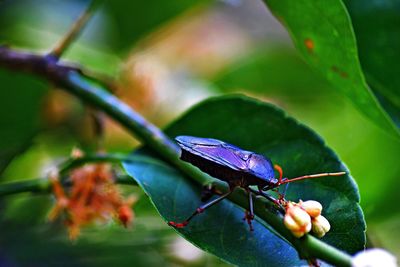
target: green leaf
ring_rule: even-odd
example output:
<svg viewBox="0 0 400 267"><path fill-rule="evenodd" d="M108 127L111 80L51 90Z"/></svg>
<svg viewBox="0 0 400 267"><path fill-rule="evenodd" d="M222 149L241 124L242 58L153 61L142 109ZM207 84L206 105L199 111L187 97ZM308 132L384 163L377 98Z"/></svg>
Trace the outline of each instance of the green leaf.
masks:
<svg viewBox="0 0 400 267"><path fill-rule="evenodd" d="M204 250L214 254L231 263L242 266L253 266L263 262L269 262L270 266L293 266L307 263L299 260L295 250L282 240L278 238L263 226L261 222L255 221L253 226L255 230L252 234L249 230L247 224L242 220L244 213L242 209L228 201L224 201L195 219L184 229L178 230L186 239ZM145 157L133 157L134 164L124 164L127 172L132 175L150 198L163 218L167 221L183 221L201 204L199 197L201 193L201 186L190 181L178 171L159 161ZM277 256L281 254L288 255L282 259ZM277 255L272 259L272 255Z"/></svg>
<svg viewBox="0 0 400 267"><path fill-rule="evenodd" d="M357 47L353 30L346 8L340 0L317 1L305 0L294 1L282 0L264 0L277 18L283 23L290 33L296 46L308 63L322 73L326 79L332 83L335 87L349 97L359 109L368 117L383 128L393 134L398 134L399 132L387 114L380 106L377 100L366 83L359 61L357 51Z"/></svg>
<svg viewBox="0 0 400 267"><path fill-rule="evenodd" d="M212 98L199 104L165 130L169 136L174 137L181 134L222 139L245 149L257 152L269 157L273 162L282 165L286 177L292 177L319 172L347 170L332 151L326 147L320 137L303 125L297 122L272 105L241 96ZM242 266L268 265L269 266L290 266L304 264L298 260L297 252L287 243L273 234L261 218L256 218L254 232L250 232L243 219L243 210L227 199L195 218L186 228L177 230L188 240L203 249L210 252L231 263ZM320 201L324 207L323 213L331 222L332 230L322 239L332 245L351 253L363 249L365 242L365 224L359 204L359 198L356 186L350 175L309 180L291 184L287 192L287 198L294 201L312 199ZM195 183L173 168L156 159L136 155L133 161L124 163L125 169L145 191L165 221L182 221L201 204L200 199L201 185Z"/></svg>
<svg viewBox="0 0 400 267"><path fill-rule="evenodd" d="M400 58L400 1L396 0L364 1L360 0L345 0L344 2L348 10L351 17L357 41L361 64L365 74L368 83L376 93L381 104L394 120L398 127L400 127L400 95L399 91L400 85L400 76L398 75Z"/></svg>
<svg viewBox="0 0 400 267"><path fill-rule="evenodd" d="M46 92L44 84L33 78L27 75L13 73L4 70L0 70L0 79L2 88L0 91L0 123L1 127L0 136L0 175L11 160L18 154L24 151L30 144L32 138L39 129L40 124L39 120L40 110L40 103L43 96Z"/></svg>

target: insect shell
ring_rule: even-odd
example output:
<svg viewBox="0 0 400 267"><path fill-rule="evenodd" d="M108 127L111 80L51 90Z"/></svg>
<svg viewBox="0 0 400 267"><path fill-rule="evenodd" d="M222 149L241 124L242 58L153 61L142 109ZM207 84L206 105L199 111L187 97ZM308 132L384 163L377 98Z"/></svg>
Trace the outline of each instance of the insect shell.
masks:
<svg viewBox="0 0 400 267"><path fill-rule="evenodd" d="M225 181L231 186L236 186L247 187L251 185L255 185L261 188L272 188L278 186L278 180L275 178L273 165L269 159L259 154L250 151L244 150L238 147L216 139L195 137L191 136L177 136L176 140L182 150L181 159L190 163L197 167L204 172L218 179Z"/></svg>

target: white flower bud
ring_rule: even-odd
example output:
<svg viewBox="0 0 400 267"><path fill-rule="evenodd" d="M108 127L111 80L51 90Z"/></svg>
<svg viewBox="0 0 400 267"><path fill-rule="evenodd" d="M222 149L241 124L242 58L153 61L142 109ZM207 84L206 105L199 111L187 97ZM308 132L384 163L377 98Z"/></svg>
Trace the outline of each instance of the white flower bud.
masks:
<svg viewBox="0 0 400 267"><path fill-rule="evenodd" d="M397 267L397 261L395 257L391 254L383 249L376 248L374 249L370 249L357 253L352 259L352 267L379 267L383 266L388 267Z"/></svg>
<svg viewBox="0 0 400 267"><path fill-rule="evenodd" d="M291 216L287 215L284 218L284 223L286 227L287 228L292 231L298 231L301 227Z"/></svg>
<svg viewBox="0 0 400 267"><path fill-rule="evenodd" d="M312 217L316 217L320 215L322 210L322 205L317 201L311 200L307 200L309 201L300 201L299 203L302 208Z"/></svg>
<svg viewBox="0 0 400 267"><path fill-rule="evenodd" d="M311 218L306 211L299 206L300 205L294 204L289 202L287 207L285 216L284 217L284 223L287 228L293 233L293 235L299 238L310 231L312 227L311 222Z"/></svg>
<svg viewBox="0 0 400 267"><path fill-rule="evenodd" d="M330 229L330 224L329 222L324 216L320 215L312 219L312 230L315 234L317 237L322 238Z"/></svg>

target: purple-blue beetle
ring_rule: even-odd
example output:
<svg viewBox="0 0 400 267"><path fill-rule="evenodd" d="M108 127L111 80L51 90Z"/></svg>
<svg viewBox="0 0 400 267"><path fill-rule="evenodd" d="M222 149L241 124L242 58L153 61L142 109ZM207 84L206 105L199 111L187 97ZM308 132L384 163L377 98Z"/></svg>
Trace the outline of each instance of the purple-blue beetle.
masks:
<svg viewBox="0 0 400 267"><path fill-rule="evenodd" d="M177 228L181 228L186 226L192 218L201 213L206 209L221 201L232 193L237 186L242 187L248 192L249 198L249 209L245 214L245 218L251 230L253 230L251 222L254 218L252 194L261 195L272 201L277 201L263 192L291 182L301 180L326 176L333 176L344 175L346 172L324 173L303 176L290 179L282 178L282 170L280 166L272 164L271 160L259 154L250 151L244 150L238 147L216 139L187 136L177 136L176 140L181 149L181 159L188 162L197 167L204 172L220 180L227 182L229 186L229 192L221 195L217 198L197 208L195 212L184 221L180 223L169 221L169 225ZM274 168L279 174L279 179L275 178ZM258 190L251 189L249 186L257 186Z"/></svg>

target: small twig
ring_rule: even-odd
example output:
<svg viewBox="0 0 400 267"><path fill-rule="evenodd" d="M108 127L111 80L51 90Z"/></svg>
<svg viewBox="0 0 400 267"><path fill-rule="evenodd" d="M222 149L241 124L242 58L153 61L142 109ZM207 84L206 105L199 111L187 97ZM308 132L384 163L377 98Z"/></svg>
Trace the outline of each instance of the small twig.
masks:
<svg viewBox="0 0 400 267"><path fill-rule="evenodd" d="M78 18L73 24L69 30L64 36L57 44L49 54L52 57L56 60L60 58L71 45L74 41L82 32L87 23L92 16L99 5L101 1L97 0L93 0L86 9Z"/></svg>
<svg viewBox="0 0 400 267"><path fill-rule="evenodd" d="M102 151L104 147L105 124L105 115L100 111L89 108L89 113L91 121L92 127L92 131L94 135L94 139L95 146L97 151Z"/></svg>
<svg viewBox="0 0 400 267"><path fill-rule="evenodd" d="M98 154L96 155L89 155L79 158L74 159L72 158L68 159L59 165L59 173L61 177L66 176L68 172L74 169L82 166L86 164L95 163L105 162L112 163L120 163L123 161L130 161L129 155L119 154ZM37 179L34 179L17 181L8 183L0 183L0 196L8 195L18 193L26 192L43 193L51 191L51 183L50 179L46 178L41 178ZM130 177L126 175L116 176L115 181L120 184L126 184L137 185L137 183ZM62 184L68 186L70 185L70 179L61 179Z"/></svg>
<svg viewBox="0 0 400 267"><path fill-rule="evenodd" d="M87 155L83 157L74 159L69 159L64 162L60 164L59 169L60 175L64 175L71 170L78 167L85 165L85 164L94 163L106 162L111 163L120 163L123 161L130 161L130 157L128 155L122 154L97 154L95 155Z"/></svg>
<svg viewBox="0 0 400 267"><path fill-rule="evenodd" d="M51 192L52 186L51 180L47 178L39 178L35 179L23 180L13 182L3 183L0 184L0 197L13 194L30 192L31 193L47 193ZM126 175L125 175L115 177L115 181L117 184L132 185L137 185L134 179ZM62 184L69 187L72 183L68 180L62 180Z"/></svg>
<svg viewBox="0 0 400 267"><path fill-rule="evenodd" d="M48 178L39 178L39 179L35 179L23 180L14 182L2 183L0 185L0 196L10 195L12 194L28 192L32 192L36 193L43 192L49 192L51 187L51 184Z"/></svg>

